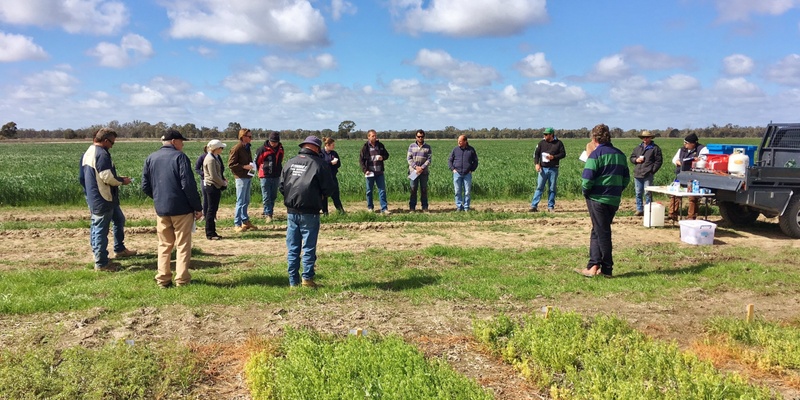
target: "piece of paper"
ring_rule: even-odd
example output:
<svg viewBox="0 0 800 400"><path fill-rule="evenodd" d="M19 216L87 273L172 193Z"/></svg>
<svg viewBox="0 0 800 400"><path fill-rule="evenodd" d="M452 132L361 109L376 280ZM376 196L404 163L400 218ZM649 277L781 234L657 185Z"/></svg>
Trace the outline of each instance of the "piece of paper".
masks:
<svg viewBox="0 0 800 400"><path fill-rule="evenodd" d="M583 162L586 162L588 159L588 155L586 151L584 150L579 157L579 160Z"/></svg>
<svg viewBox="0 0 800 400"><path fill-rule="evenodd" d="M541 162L547 162L551 161L549 159L550 154L546 152L542 152L541 155Z"/></svg>
<svg viewBox="0 0 800 400"><path fill-rule="evenodd" d="M412 181L418 178L418 174L416 170L416 169L411 169L408 178Z"/></svg>
<svg viewBox="0 0 800 400"><path fill-rule="evenodd" d="M365 177L369 178L370 177L374 177L374 172L370 171L369 170L366 174L365 172Z"/></svg>
<svg viewBox="0 0 800 400"><path fill-rule="evenodd" d="M253 162L252 161L249 165L251 166L251 168L247 173L248 176L251 177L255 176L257 169L256 164Z"/></svg>

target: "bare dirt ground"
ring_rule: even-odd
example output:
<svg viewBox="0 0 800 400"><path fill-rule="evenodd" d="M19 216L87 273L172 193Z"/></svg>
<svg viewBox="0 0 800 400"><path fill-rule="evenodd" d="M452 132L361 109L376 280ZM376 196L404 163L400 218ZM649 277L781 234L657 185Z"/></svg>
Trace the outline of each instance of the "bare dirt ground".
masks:
<svg viewBox="0 0 800 400"><path fill-rule="evenodd" d="M308 327L324 332L340 334L358 326L382 334L397 334L416 344L426 355L443 358L457 370L490 389L498 399L540 399L548 396L520 378L513 369L482 349L471 336L472 319L491 318L500 310L515 316L540 312L547 305L588 315L613 312L653 337L675 341L685 349L700 337L703 322L713 316L741 315L746 304L757 304L759 316L772 320L796 320L800 306L800 296L760 296L752 293L732 292L708 294L700 290L688 290L673 297L677 300L667 303L632 303L612 297L600 299L574 294L554 299L543 298L524 302L509 298L490 304L442 301L429 305L412 304L392 298L366 298L353 291L313 299L303 298L291 304L208 307L201 315L186 307L137 309L113 318L107 318L102 306L82 312L21 316L0 315L0 346L31 331L59 325L64 331L61 340L64 345L96 346L118 338L145 341L180 339L196 345L219 348L218 377L204 389L206 398L249 399L242 373L243 357L238 356L249 337L278 335L287 327ZM496 248L531 248L588 245L590 225L583 201L561 202L552 218L497 221L435 222L423 224L390 221L352 224L323 224L319 244L319 252L361 252L376 244L388 249L409 249L436 244L478 243L482 246ZM30 268L58 268L65 261L92 263L87 229L34 229L0 231L0 270L17 269L21 262L37 260ZM255 238L238 237L228 226L219 231L225 239L216 243L198 237L194 245L206 253L230 256L258 251L268 257L285 257L284 227L266 228L266 235ZM746 232L725 229L717 228L716 246L745 246L771 251L800 247L800 240L786 239L777 227ZM613 227L615 249L648 243L679 242L679 229L648 229L641 226L641 218L618 216ZM51 212L10 209L0 211L0 221L66 221L87 219L83 209ZM127 228L127 246L143 252L155 252L155 228ZM527 203L478 203L478 210L527 212ZM781 381L761 378L760 382L768 384L787 398L800 397L800 391ZM154 218L150 208L124 208L127 220ZM431 213L449 212L452 207L449 203L432 204ZM232 209L222 209L221 215L231 214ZM616 271L623 273L626 266L618 265ZM633 204L623 204L623 208L631 209Z"/></svg>

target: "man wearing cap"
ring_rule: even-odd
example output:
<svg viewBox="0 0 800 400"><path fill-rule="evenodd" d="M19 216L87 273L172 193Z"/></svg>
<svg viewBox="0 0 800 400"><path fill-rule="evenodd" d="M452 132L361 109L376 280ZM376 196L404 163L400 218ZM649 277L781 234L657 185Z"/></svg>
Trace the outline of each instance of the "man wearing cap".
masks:
<svg viewBox="0 0 800 400"><path fill-rule="evenodd" d="M152 198L157 217L158 257L158 272L155 279L160 288L173 287L172 274L170 267L172 249L176 249L175 285L180 286L188 284L192 279L189 272L192 243L191 239L194 222L203 217L200 197L197 189L190 159L182 152L186 138L174 129L168 129L161 137L162 147L147 157L143 166L141 189L147 196Z"/></svg>
<svg viewBox="0 0 800 400"><path fill-rule="evenodd" d="M370 212L374 211L373 196L373 190L374 186L378 186L378 192L381 209L381 213L385 215L389 214L386 192L384 170L384 162L389 158L389 154L385 147L377 138L377 133L373 128L368 131L367 141L363 146L360 152L359 160L361 168L366 180L366 191L367 207Z"/></svg>
<svg viewBox="0 0 800 400"><path fill-rule="evenodd" d="M124 233L125 217L121 209L119 199L119 186L131 184L131 178L122 176L118 176L109 151L113 146L118 134L110 128L102 128L95 133L92 144L82 157L79 179L84 191L85 196L91 215L90 242L94 255L94 267L95 271L114 272L118 270L118 265L110 261L108 255L108 235L111 223L113 223L114 251L117 258L132 256L138 254L135 250L127 249L124 243Z"/></svg>
<svg viewBox="0 0 800 400"><path fill-rule="evenodd" d="M206 224L205 229L207 239L212 240L220 240L221 236L216 232L216 217L219 206L222 191L227 188L228 183L224 176L224 166L220 155L227 144L213 138L207 145L207 155L203 162L203 184L206 197L203 205Z"/></svg>
<svg viewBox="0 0 800 400"><path fill-rule="evenodd" d="M239 142L231 149L228 161L228 165L235 177L236 197L236 202L234 219L235 231L239 233L249 230L257 230L257 227L249 220L248 209L250 201L251 189L251 179L255 174L255 166L250 148L252 139L252 134L250 130L244 128L239 130L238 136Z"/></svg>
<svg viewBox="0 0 800 400"><path fill-rule="evenodd" d="M263 214L267 223L271 223L273 218L274 203L277 196L278 189L284 156L284 150L280 140L280 136L278 132L271 132L267 141L257 150L256 157L256 163L260 180L262 194Z"/></svg>
<svg viewBox="0 0 800 400"><path fill-rule="evenodd" d="M699 158L699 155L708 154L708 149L700 143L697 135L692 133L685 137L683 146L676 153L671 162L676 166L675 171L676 175L683 171L690 171L692 167L692 163ZM669 219L673 221L677 221L680 214L680 209L681 199L675 196L670 196L670 200ZM692 220L696 219L699 201L699 197L688 197L689 205L687 218Z"/></svg>
<svg viewBox="0 0 800 400"><path fill-rule="evenodd" d="M645 187L653 185L654 177L655 173L661 168L663 161L662 153L660 147L652 141L655 136L650 131L644 130L638 137L642 140L641 144L635 147L630 157L630 161L634 164L634 181L635 187L636 209L635 217L644 215L644 205L651 202L652 198L651 194L647 192L647 200L643 201Z"/></svg>
<svg viewBox="0 0 800 400"><path fill-rule="evenodd" d="M555 137L553 128L548 127L544 129L543 133L544 137L536 146L533 156L535 164L535 168L538 174L537 185L529 210L531 212L537 212L539 203L541 199L546 184L549 184L548 207L548 211L552 212L554 209L557 190L557 184L559 161L567 156L563 143Z"/></svg>
<svg viewBox="0 0 800 400"><path fill-rule="evenodd" d="M320 154L322 143L317 136L309 136L299 145L301 148L298 155L288 161L281 174L279 188L284 197L284 204L287 208L287 229L286 240L289 283L291 287L301 286L316 289L315 277L316 247L320 224L320 212L323 206L324 198L333 194L334 186L332 175ZM299 271L301 251L303 268L302 275Z"/></svg>

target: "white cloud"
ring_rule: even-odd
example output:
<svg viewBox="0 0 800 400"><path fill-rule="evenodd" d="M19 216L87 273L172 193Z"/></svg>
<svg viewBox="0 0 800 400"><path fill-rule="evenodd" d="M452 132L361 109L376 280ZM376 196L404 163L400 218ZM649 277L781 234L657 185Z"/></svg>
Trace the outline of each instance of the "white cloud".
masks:
<svg viewBox="0 0 800 400"><path fill-rule="evenodd" d="M129 95L128 105L134 107L140 107L149 108L158 107L166 113L171 114L190 106L206 106L214 103L201 92L195 91L189 83L178 79L173 79L160 77L156 77L147 84L126 84L122 85L122 91Z"/></svg>
<svg viewBox="0 0 800 400"><path fill-rule="evenodd" d="M800 6L800 0L715 0L717 9L719 13L719 19L724 22L735 21L744 21L749 20L750 15L772 15L774 16L783 14L792 9Z"/></svg>
<svg viewBox="0 0 800 400"><path fill-rule="evenodd" d="M641 68L649 70L663 70L679 68L687 68L691 66L691 61L685 57L676 57L663 53L653 52L648 50L643 46L631 46L623 49L621 53L626 61Z"/></svg>
<svg viewBox="0 0 800 400"><path fill-rule="evenodd" d="M191 49L190 50L204 57L208 58L212 57L216 55L216 51L213 49L209 48L205 46L193 46L189 48Z"/></svg>
<svg viewBox="0 0 800 400"><path fill-rule="evenodd" d="M790 54L776 64L768 68L765 73L765 77L769 80L777 83L792 86L800 86L800 55L796 54Z"/></svg>
<svg viewBox="0 0 800 400"><path fill-rule="evenodd" d="M225 78L222 83L223 86L234 92L252 92L256 87L264 85L268 83L270 79L270 73L263 68L257 66L256 68L246 71L241 72Z"/></svg>
<svg viewBox="0 0 800 400"><path fill-rule="evenodd" d="M357 11L357 7L348 1L344 0L331 0L331 6L333 19L337 21L345 14L354 15Z"/></svg>
<svg viewBox="0 0 800 400"><path fill-rule="evenodd" d="M43 27L57 26L70 33L114 34L128 24L129 14L123 2L119 1L95 0L33 0L17 1L5 0L0 3L0 21L15 25L31 25Z"/></svg>
<svg viewBox="0 0 800 400"><path fill-rule="evenodd" d="M740 54L733 54L723 59L723 69L725 74L735 76L747 75L751 74L755 67L753 59L747 56Z"/></svg>
<svg viewBox="0 0 800 400"><path fill-rule="evenodd" d="M459 37L500 36L508 36L521 33L529 26L547 21L546 0L432 0L428 1L418 0L392 0L393 9L399 18L399 26L404 30L414 34L423 32L436 33Z"/></svg>
<svg viewBox="0 0 800 400"><path fill-rule="evenodd" d="M136 34L127 34L121 40L120 45L106 42L101 42L94 48L87 52L88 55L98 58L99 65L106 67L121 68L140 62L153 56L154 52L150 42L145 38Z"/></svg>
<svg viewBox="0 0 800 400"><path fill-rule="evenodd" d="M74 93L79 82L77 78L62 70L49 70L30 75L23 80L22 84L12 89L10 96L13 99L22 100L45 101L55 99L62 99Z"/></svg>
<svg viewBox="0 0 800 400"><path fill-rule="evenodd" d="M720 79L716 81L714 88L721 97L726 98L740 99L747 98L760 98L764 96L764 93L758 86L742 77L735 77L737 78L725 79Z"/></svg>
<svg viewBox="0 0 800 400"><path fill-rule="evenodd" d="M659 104L667 104L677 101L684 102L689 98L696 98L700 96L702 88L699 81L695 78L691 76L681 74L678 74L667 77L666 79L649 82L642 76L634 76L619 82L616 86L612 88L609 94L610 98L623 104L634 105L638 105L642 103Z"/></svg>
<svg viewBox="0 0 800 400"><path fill-rule="evenodd" d="M165 0L168 16L171 21L170 35L175 38L200 38L222 43L274 45L297 49L328 45L326 22L320 12L306 0L200 0L196 1L176 0Z"/></svg>
<svg viewBox="0 0 800 400"><path fill-rule="evenodd" d="M630 76L631 72L630 66L627 64L624 56L620 54L616 54L603 58L594 65L593 69L589 74L587 78L593 81L612 81L621 79Z"/></svg>
<svg viewBox="0 0 800 400"><path fill-rule="evenodd" d="M419 67L422 74L427 77L443 77L450 80L455 83L476 86L482 86L491 85L493 81L496 81L500 79L499 73L493 68L466 61L462 61L455 59L445 51L437 50L421 49L418 53L416 57L411 63Z"/></svg>
<svg viewBox="0 0 800 400"><path fill-rule="evenodd" d="M287 71L303 77L310 78L318 76L324 70L332 70L336 68L337 64L335 58L330 54L325 53L312 57L310 56L304 60L293 58L289 58L274 56L267 56L262 59L263 64L271 71Z"/></svg>
<svg viewBox="0 0 800 400"><path fill-rule="evenodd" d="M555 76L555 72L550 62L546 60L545 54L541 52L536 52L538 53L528 55L523 59L515 64L515 68L520 71L523 76L531 78L542 78Z"/></svg>
<svg viewBox="0 0 800 400"><path fill-rule="evenodd" d="M559 82L554 82L547 80L539 80L537 81L528 83L523 86L521 97L525 98L528 104L538 106L569 105L585 100L588 96L586 92L581 88L577 86L572 86Z"/></svg>
<svg viewBox="0 0 800 400"><path fill-rule="evenodd" d="M14 34L7 34L0 31L0 62L11 62L27 60L42 60L49 57L42 47L36 45L31 37Z"/></svg>
<svg viewBox="0 0 800 400"><path fill-rule="evenodd" d="M414 79L395 79L390 82L389 87L391 94L403 97L418 97L427 95L426 91L418 80Z"/></svg>

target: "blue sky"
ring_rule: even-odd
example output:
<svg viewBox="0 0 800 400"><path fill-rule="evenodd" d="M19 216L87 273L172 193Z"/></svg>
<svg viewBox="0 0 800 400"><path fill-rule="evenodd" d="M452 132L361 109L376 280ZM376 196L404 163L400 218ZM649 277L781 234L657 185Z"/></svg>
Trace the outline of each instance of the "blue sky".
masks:
<svg viewBox="0 0 800 400"><path fill-rule="evenodd" d="M763 125L770 121L797 122L800 98L800 0L664 0L658 1L428 0L4 0L0 4L0 122L15 121L19 128L56 129L138 120L224 128L232 121L247 127L271 129L336 129L342 120L355 120L358 129L399 130L458 128L582 128L602 123L625 129L697 128L714 124Z"/></svg>

